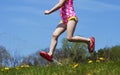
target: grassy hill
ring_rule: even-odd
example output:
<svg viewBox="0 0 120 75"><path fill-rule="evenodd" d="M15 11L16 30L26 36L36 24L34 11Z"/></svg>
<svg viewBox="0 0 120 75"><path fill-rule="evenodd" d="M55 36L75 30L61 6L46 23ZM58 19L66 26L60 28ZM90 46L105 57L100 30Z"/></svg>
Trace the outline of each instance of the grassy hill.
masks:
<svg viewBox="0 0 120 75"><path fill-rule="evenodd" d="M102 62L94 62L90 61L92 62L89 61L89 62L85 64L79 63L71 64L59 65L51 64L53 65L39 66L32 66L26 65L13 68L1 68L0 75L120 75L120 61L116 61Z"/></svg>

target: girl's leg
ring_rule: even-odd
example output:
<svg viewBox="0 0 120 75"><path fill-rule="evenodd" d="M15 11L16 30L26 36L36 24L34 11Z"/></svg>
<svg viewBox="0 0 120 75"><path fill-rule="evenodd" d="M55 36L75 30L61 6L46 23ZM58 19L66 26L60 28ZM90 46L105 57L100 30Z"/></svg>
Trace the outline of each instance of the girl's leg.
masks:
<svg viewBox="0 0 120 75"><path fill-rule="evenodd" d="M87 38L79 36L73 36L77 22L73 20L69 20L71 21L68 21L67 28L67 40L71 41L72 42L84 42L88 44L88 48L89 52L93 52L95 47L95 38L93 37Z"/></svg>
<svg viewBox="0 0 120 75"><path fill-rule="evenodd" d="M73 42L84 42L88 44L89 44L90 40L91 39L79 36L73 36L76 26L77 22L73 20L69 20L71 21L68 21L67 26L67 40Z"/></svg>
<svg viewBox="0 0 120 75"><path fill-rule="evenodd" d="M58 38L61 34L62 33L66 30L66 25L65 25L62 23L58 25L56 29L53 33L50 47L50 50L48 54L51 56L53 56L54 52L55 49L57 44Z"/></svg>

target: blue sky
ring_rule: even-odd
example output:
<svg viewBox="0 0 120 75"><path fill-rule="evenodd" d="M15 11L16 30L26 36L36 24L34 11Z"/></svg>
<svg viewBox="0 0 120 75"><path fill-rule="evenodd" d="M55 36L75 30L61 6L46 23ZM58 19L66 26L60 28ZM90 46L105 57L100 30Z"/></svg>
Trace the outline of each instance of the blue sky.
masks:
<svg viewBox="0 0 120 75"><path fill-rule="evenodd" d="M4 46L11 54L13 54L17 52L17 54L22 55L26 55L31 54L39 50L41 50L49 47L51 39L52 32L53 32L60 20L59 11L57 11L53 13L50 15L44 15L44 10L52 8L58 1L58 0L12 0L1 0L0 3L0 45ZM120 0L75 0L74 3L75 10L77 15L79 19L79 21L77 25L76 30L74 35L80 35L86 37L95 36L96 38L96 50L101 49L99 48L110 47L116 45L120 45ZM59 41L57 48L60 48L61 46L61 40L66 37L66 32L60 36Z"/></svg>

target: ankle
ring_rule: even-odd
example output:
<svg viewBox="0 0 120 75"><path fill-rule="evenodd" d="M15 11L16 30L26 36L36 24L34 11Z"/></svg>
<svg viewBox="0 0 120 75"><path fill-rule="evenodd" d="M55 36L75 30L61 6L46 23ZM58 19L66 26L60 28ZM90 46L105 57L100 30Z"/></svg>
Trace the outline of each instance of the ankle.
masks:
<svg viewBox="0 0 120 75"><path fill-rule="evenodd" d="M54 55L50 52L49 51L48 55L52 56Z"/></svg>
<svg viewBox="0 0 120 75"><path fill-rule="evenodd" d="M87 44L89 45L91 43L91 39L89 37L88 40Z"/></svg>

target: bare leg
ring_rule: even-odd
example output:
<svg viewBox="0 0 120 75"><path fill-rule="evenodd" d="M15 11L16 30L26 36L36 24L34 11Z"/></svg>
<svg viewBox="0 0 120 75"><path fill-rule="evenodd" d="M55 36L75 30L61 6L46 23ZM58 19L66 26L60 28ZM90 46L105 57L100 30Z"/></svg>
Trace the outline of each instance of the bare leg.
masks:
<svg viewBox="0 0 120 75"><path fill-rule="evenodd" d="M57 44L58 38L66 29L66 25L65 25L62 23L58 25L56 29L53 33L50 47L50 50L48 54L51 56L53 56L54 52L55 49Z"/></svg>
<svg viewBox="0 0 120 75"><path fill-rule="evenodd" d="M40 55L49 61L53 62L53 60L51 56L53 56L55 49L57 44L58 38L61 34L62 33L66 30L67 27L67 40L73 42L84 42L88 44L88 48L89 52L93 52L95 47L95 38L94 37L88 38L81 37L79 36L73 36L74 31L76 26L76 22L74 20L70 20L72 21L69 21L67 25L62 24L62 23L58 25L58 26L54 32L52 38L51 42L50 49L49 53L45 52L40 52Z"/></svg>
<svg viewBox="0 0 120 75"><path fill-rule="evenodd" d="M73 20L69 20L71 21L68 21L67 28L67 40L73 42L84 42L88 44L90 41L90 39L89 38L85 38L80 36L73 36L77 22Z"/></svg>

